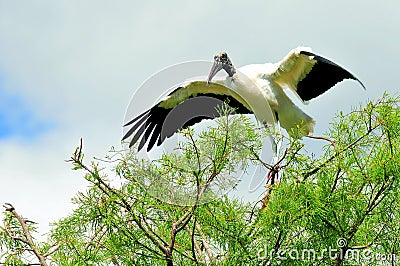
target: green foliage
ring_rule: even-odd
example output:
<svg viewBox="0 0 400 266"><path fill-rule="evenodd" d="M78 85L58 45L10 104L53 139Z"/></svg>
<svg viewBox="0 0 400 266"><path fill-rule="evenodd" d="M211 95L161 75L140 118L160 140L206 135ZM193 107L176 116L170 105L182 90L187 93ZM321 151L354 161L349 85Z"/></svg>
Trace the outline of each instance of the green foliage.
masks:
<svg viewBox="0 0 400 266"><path fill-rule="evenodd" d="M192 129L182 131L187 140L179 144L180 153L163 155L160 160L153 162L139 159L133 152L115 152L113 160L107 163L100 161L87 166L83 161L82 142L71 158L74 169L83 170L90 185L85 192L78 193L73 200L76 207L70 215L55 222L46 242L25 244L26 233L22 228L22 224L9 209L5 211L4 226L0 228L0 261L8 265L25 265L29 262L38 261L30 246L34 246L50 265L300 265L358 265L367 263L393 266L400 255L400 183L400 120L399 99L384 95L383 99L345 115L340 113L323 139L326 143L323 154L317 158L307 152L301 140L291 140L278 165L269 165L258 158L262 145L262 133L244 116L229 116L229 110L224 110L225 115L218 120L217 124L195 137ZM235 172L239 166L245 171L250 163L262 165L277 172L280 182L268 186L267 196L259 202L245 203L220 195L238 182ZM113 176L107 176L103 168L112 169Z"/></svg>

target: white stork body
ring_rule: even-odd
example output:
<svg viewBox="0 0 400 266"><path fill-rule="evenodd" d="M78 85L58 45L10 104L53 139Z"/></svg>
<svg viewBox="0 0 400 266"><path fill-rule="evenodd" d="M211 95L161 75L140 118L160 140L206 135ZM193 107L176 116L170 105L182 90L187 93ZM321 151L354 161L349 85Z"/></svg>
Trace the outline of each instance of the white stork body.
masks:
<svg viewBox="0 0 400 266"><path fill-rule="evenodd" d="M294 79L291 74L284 77L281 75L277 75L277 72L280 67L280 62L276 64L267 63L265 64L257 64L247 65L238 69L238 71L243 73L251 79L257 85L259 89L264 95L268 102L268 104L276 118L279 122L281 127L285 128L288 133L291 134L293 129L300 125L300 135L304 136L312 133L315 125L315 120L302 111L299 107L295 105L291 99L287 95L284 90L284 88L289 88L293 87L293 81ZM280 78L279 83L276 77ZM255 115L257 116L257 112L254 110Z"/></svg>
<svg viewBox="0 0 400 266"><path fill-rule="evenodd" d="M312 53L310 48L300 47L292 50L282 61L275 64L268 63L247 65L236 70L226 53L219 53L214 58L214 63L207 81L194 81L176 89L163 100L147 111L138 116L124 126L133 125L122 139L125 139L136 132L130 143L130 147L140 139L139 150L148 142L147 150L151 149L156 142L159 146L165 139L184 127L190 126L204 119L209 119L220 115L214 110L218 105L217 101L206 100L213 98L222 101L228 100L228 104L236 109L236 113L253 113L261 123L270 125L277 121L285 128L289 135L293 136L293 129L299 126L299 137L304 136L313 132L315 121L294 104L284 91L284 88L288 88L295 92L302 101L307 101L320 95L344 79L352 79L357 81L364 87L358 79L346 70L331 61ZM228 78L210 82L217 72L223 69L228 73ZM196 104L192 99L198 99L200 104Z"/></svg>
<svg viewBox="0 0 400 266"><path fill-rule="evenodd" d="M212 82L220 84L233 90L245 100L252 113L254 113L258 121L265 124L273 125L276 120L273 116L273 109L270 109L278 105L272 91L268 86L263 87L264 80L259 79L255 75L253 78L254 72L242 71L251 66L256 66L254 65L250 65L239 69L232 77L228 77L224 80L217 80Z"/></svg>

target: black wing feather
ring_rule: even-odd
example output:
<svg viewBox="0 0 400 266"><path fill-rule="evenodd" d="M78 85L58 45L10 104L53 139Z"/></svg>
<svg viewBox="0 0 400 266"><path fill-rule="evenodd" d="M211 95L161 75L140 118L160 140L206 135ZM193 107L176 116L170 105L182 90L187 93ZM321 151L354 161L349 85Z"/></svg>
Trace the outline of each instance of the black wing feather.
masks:
<svg viewBox="0 0 400 266"><path fill-rule="evenodd" d="M144 112L133 119L124 125L125 126L131 125L133 123L142 117L150 112L150 110L148 110Z"/></svg>
<svg viewBox="0 0 400 266"><path fill-rule="evenodd" d="M130 136L138 127L142 125L143 122L147 121L147 120L151 115L148 110L147 112L146 112L142 114L132 120L126 124L124 125L126 126L131 124L138 120L138 118L142 118L141 119L133 125L123 137L122 140L124 140ZM142 117L143 115L143 114L147 114L143 117Z"/></svg>
<svg viewBox="0 0 400 266"><path fill-rule="evenodd" d="M144 135L141 140L138 147L138 150L141 150L147 141L153 130L156 125L156 124L151 122L149 126L147 128L144 134Z"/></svg>
<svg viewBox="0 0 400 266"><path fill-rule="evenodd" d="M162 123L158 123L155 128L153 132L152 133L151 138L149 142L147 147L147 151L150 151L152 149L160 135L162 126ZM131 144L130 146L132 146Z"/></svg>
<svg viewBox="0 0 400 266"><path fill-rule="evenodd" d="M339 82L343 81L345 79L352 79L357 81L365 88L363 84L352 74L345 69L333 62L327 59L310 52L306 51L301 51L300 54L313 57L313 59L317 61L309 73L297 85L297 93L303 101L307 101L312 99L322 94Z"/></svg>
<svg viewBox="0 0 400 266"><path fill-rule="evenodd" d="M193 96L177 105L173 108L169 108L159 107L160 103L156 105L149 110L141 114L130 121L125 126L135 123L124 136L123 141L135 133L129 145L130 148L140 139L138 150L141 150L144 146L148 139L150 139L147 146L147 151L151 150L157 141L157 146L161 145L166 138L170 137L181 129L191 126L205 119L213 119L221 115L216 110L225 102L234 109L236 113L248 114L250 111L234 98L226 95L210 94L205 93Z"/></svg>
<svg viewBox="0 0 400 266"><path fill-rule="evenodd" d="M148 125L148 123L146 122L141 125L141 126L136 132L130 143L130 146L134 145L139 139L143 134L145 130Z"/></svg>

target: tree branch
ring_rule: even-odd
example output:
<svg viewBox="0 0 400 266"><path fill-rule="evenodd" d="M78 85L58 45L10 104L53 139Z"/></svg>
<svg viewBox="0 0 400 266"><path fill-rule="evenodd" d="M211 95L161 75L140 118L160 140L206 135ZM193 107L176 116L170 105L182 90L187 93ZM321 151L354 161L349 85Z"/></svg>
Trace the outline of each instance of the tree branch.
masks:
<svg viewBox="0 0 400 266"><path fill-rule="evenodd" d="M39 261L41 266L48 266L47 261L46 263L46 258L39 250L36 246L34 242L33 238L26 223L26 219L25 219L17 213L15 209L12 204L8 203L6 203L2 206L4 207L6 211L10 212L18 221L23 231L25 239L18 237L13 237L13 239L20 241L26 244L30 247L32 251Z"/></svg>

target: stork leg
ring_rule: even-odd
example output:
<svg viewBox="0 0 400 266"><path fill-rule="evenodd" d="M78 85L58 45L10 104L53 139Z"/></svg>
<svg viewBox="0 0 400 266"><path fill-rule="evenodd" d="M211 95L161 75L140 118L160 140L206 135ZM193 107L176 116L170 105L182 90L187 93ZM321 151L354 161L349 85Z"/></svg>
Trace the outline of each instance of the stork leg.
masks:
<svg viewBox="0 0 400 266"><path fill-rule="evenodd" d="M283 138L281 132L281 128L279 124L277 123L276 125L275 132L271 132L273 133L269 136L272 144L273 154L273 165L275 165L279 160L280 152L283 140Z"/></svg>
<svg viewBox="0 0 400 266"><path fill-rule="evenodd" d="M269 201L269 200L273 187L274 184L279 185L280 181L278 173L280 169L280 151L282 146L283 140L283 136L279 133L274 135L273 134L269 135L272 144L273 154L272 165L272 169L269 170L266 181L266 193L262 201L262 207L260 208L264 209ZM282 132L280 131L280 127L278 124L277 126L277 132Z"/></svg>

